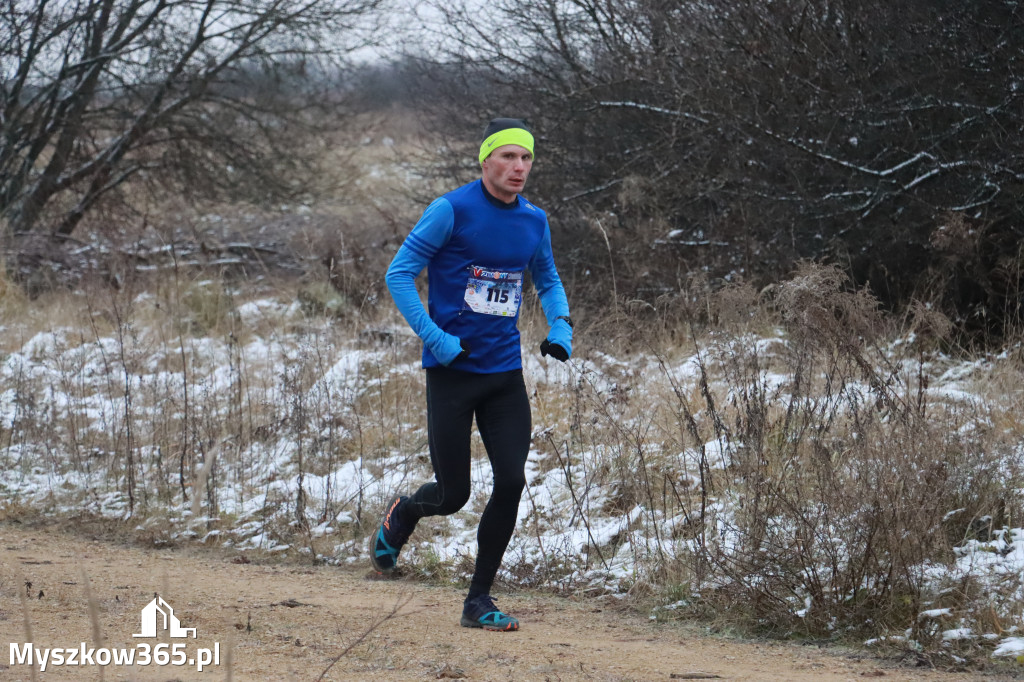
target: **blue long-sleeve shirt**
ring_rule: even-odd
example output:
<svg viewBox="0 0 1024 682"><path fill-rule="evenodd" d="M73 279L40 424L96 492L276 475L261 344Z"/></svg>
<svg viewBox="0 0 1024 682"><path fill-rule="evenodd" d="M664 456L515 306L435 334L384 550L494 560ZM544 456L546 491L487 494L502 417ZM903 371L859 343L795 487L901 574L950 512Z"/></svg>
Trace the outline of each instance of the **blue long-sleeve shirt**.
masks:
<svg viewBox="0 0 1024 682"><path fill-rule="evenodd" d="M529 271L549 324L569 313L568 302L553 259L550 231L546 213L521 197L507 206L487 194L480 179L449 192L431 203L400 248L387 271L386 281L397 307L424 343L423 367L446 365L456 369L478 373L493 373L517 369L522 367L518 323L525 271ZM428 306L425 310L416 292L415 279L425 266L428 272ZM460 343L471 350L468 357L451 362L461 351Z"/></svg>

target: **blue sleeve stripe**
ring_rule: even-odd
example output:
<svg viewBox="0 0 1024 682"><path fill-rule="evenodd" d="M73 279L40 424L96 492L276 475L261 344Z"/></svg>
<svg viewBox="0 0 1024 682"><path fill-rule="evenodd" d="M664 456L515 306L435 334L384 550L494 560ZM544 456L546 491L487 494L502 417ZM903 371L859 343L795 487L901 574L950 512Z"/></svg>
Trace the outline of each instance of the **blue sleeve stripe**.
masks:
<svg viewBox="0 0 1024 682"><path fill-rule="evenodd" d="M404 245L421 257L429 260L437 253L437 247L428 243L414 234L410 233L405 240Z"/></svg>

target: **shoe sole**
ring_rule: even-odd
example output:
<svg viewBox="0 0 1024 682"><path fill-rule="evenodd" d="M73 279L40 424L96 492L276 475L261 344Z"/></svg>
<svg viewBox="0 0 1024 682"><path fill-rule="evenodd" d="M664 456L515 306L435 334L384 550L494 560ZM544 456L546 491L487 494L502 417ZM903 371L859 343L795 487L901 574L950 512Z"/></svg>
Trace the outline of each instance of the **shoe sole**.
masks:
<svg viewBox="0 0 1024 682"><path fill-rule="evenodd" d="M397 565L389 567L382 567L378 562L378 558L376 555L376 545L378 536L385 519L392 508L402 496L397 494L392 496L385 506L385 510L377 527L374 532L370 535L368 549L371 564L374 570L383 575L390 575L396 570Z"/></svg>
<svg viewBox="0 0 1024 682"><path fill-rule="evenodd" d="M511 623L505 627L500 627L482 624L478 622L469 619L464 616L459 620L462 627L481 629L494 632L511 632L518 631L519 627L518 622Z"/></svg>

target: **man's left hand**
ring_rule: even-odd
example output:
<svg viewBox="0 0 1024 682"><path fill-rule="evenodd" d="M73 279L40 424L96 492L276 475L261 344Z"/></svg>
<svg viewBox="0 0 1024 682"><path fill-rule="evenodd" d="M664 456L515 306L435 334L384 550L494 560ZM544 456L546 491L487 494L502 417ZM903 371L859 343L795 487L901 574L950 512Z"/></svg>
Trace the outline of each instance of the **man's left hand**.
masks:
<svg viewBox="0 0 1024 682"><path fill-rule="evenodd" d="M571 355L572 351L572 328L567 320L559 318L555 321L546 339L541 343L540 348L542 356L550 355L561 362L567 361Z"/></svg>

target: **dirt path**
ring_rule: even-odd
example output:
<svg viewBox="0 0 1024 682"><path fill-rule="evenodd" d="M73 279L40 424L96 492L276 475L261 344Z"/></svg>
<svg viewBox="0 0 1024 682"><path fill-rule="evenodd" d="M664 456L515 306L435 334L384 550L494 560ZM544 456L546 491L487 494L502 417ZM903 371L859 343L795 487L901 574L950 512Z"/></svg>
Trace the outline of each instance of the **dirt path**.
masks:
<svg viewBox="0 0 1024 682"><path fill-rule="evenodd" d="M62 533L55 529L0 523L0 680L31 680L30 666L11 661L10 645L27 643L24 613L27 606L34 642L38 648L100 648L93 634L98 624L105 648L147 647L153 659L160 643L187 665L109 666L102 670L104 680L280 680L313 681L380 616L391 610L399 599L406 601L399 616L380 625L338 660L324 680L599 680L604 681L698 679L696 672L731 680L827 681L868 679L957 681L983 678L894 667L885 661L823 652L807 646L763 643L741 643L683 633L681 628L652 625L641 618L603 610L598 603L518 593L499 599L499 605L520 618L523 628L519 633L490 633L458 627L461 597L457 590L402 581L367 580L367 571L235 563L231 557L193 551L144 549ZM141 613L159 591L183 626L197 629L198 638L173 639L164 630L154 639L131 637L145 632ZM101 680L101 668L49 665L37 680ZM198 649L219 650L219 662L200 673L186 660L205 656ZM86 593L87 580L94 606L90 609Z"/></svg>

